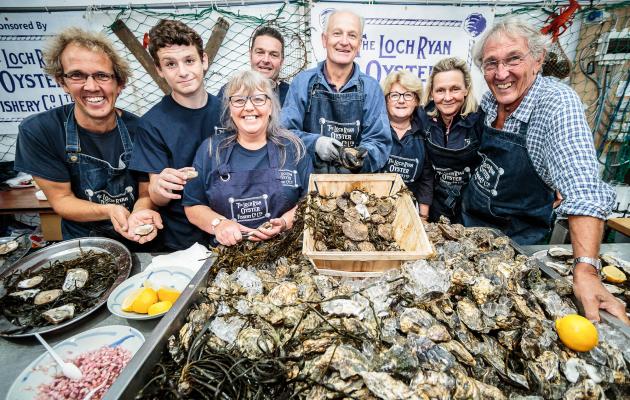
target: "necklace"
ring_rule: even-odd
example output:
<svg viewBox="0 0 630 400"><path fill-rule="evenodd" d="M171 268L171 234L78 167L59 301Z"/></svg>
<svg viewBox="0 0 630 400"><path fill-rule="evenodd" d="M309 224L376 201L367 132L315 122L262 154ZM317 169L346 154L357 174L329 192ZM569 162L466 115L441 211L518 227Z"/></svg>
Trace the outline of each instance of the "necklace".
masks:
<svg viewBox="0 0 630 400"><path fill-rule="evenodd" d="M398 131L400 130L405 131L405 132L411 128L411 122L407 122L406 124L402 125L397 125L393 123L391 123L391 125L394 129Z"/></svg>

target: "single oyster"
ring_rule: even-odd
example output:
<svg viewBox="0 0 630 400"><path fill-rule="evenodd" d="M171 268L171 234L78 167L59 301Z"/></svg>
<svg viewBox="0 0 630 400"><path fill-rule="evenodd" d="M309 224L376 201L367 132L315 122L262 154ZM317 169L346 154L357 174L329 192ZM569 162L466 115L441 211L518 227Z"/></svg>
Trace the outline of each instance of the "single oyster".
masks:
<svg viewBox="0 0 630 400"><path fill-rule="evenodd" d="M571 272L572 268L571 266L564 263L552 262L548 261L544 264L554 270L558 273L563 276L567 276Z"/></svg>
<svg viewBox="0 0 630 400"><path fill-rule="evenodd" d="M22 298L20 299L25 300L34 297L42 290L38 289L27 289L29 290L24 290L16 292L10 293L9 296Z"/></svg>
<svg viewBox="0 0 630 400"><path fill-rule="evenodd" d="M394 207L392 202L388 199L384 199L377 201L376 208L376 213L377 213L382 216L386 216L387 215L392 211Z"/></svg>
<svg viewBox="0 0 630 400"><path fill-rule="evenodd" d="M63 291L60 289L54 289L52 290L42 291L35 296L34 303L36 305L41 305L49 303L55 300L63 294Z"/></svg>
<svg viewBox="0 0 630 400"><path fill-rule="evenodd" d="M356 190L355 190L350 193L350 199L355 205L368 203L369 199L369 196L363 192Z"/></svg>
<svg viewBox="0 0 630 400"><path fill-rule="evenodd" d="M17 288L24 289L29 289L34 287L38 285L43 281L43 277L38 275L31 278L20 281L17 285Z"/></svg>
<svg viewBox="0 0 630 400"><path fill-rule="evenodd" d="M379 235L379 236L388 241L392 241L393 239L393 226L390 224L381 224L377 226L377 231Z"/></svg>
<svg viewBox="0 0 630 400"><path fill-rule="evenodd" d="M134 232L136 235L145 236L151 233L154 229L154 225L152 224L144 224L138 226L134 228Z"/></svg>
<svg viewBox="0 0 630 400"><path fill-rule="evenodd" d="M562 260L566 260L573 257L573 255L572 250L562 248L558 247L553 247L549 249L548 248L547 255L550 257Z"/></svg>
<svg viewBox="0 0 630 400"><path fill-rule="evenodd" d="M12 240L7 242L0 244L0 255L4 255L9 253L15 250L19 247L19 243L15 240Z"/></svg>
<svg viewBox="0 0 630 400"><path fill-rule="evenodd" d="M344 217L347 221L354 222L358 222L361 220L361 216L358 211L355 207L348 207L344 212Z"/></svg>
<svg viewBox="0 0 630 400"><path fill-rule="evenodd" d="M71 303L55 308L49 310L41 314L47 321L56 324L64 320L72 318L74 315L75 309L75 305Z"/></svg>
<svg viewBox="0 0 630 400"><path fill-rule="evenodd" d="M334 198L330 198L330 199L318 197L316 200L318 206L320 210L326 212L330 212L334 211L337 207L336 199Z"/></svg>
<svg viewBox="0 0 630 400"><path fill-rule="evenodd" d="M359 241L364 241L368 239L368 227L360 222L345 222L341 225L345 236L352 240Z"/></svg>
<svg viewBox="0 0 630 400"><path fill-rule="evenodd" d="M256 228L258 230L263 229L268 230L273 228L273 224L271 222L267 221Z"/></svg>
<svg viewBox="0 0 630 400"><path fill-rule="evenodd" d="M376 251L375 247L371 242L365 241L364 242L360 242L358 243L358 247L359 251Z"/></svg>
<svg viewBox="0 0 630 400"><path fill-rule="evenodd" d="M78 288L82 288L88 280L89 275L88 271L82 268L77 268L68 270L62 288L63 292L70 292Z"/></svg>
<svg viewBox="0 0 630 400"><path fill-rule="evenodd" d="M186 172L186 176L187 180L196 178L198 176L198 172L195 170L187 170Z"/></svg>
<svg viewBox="0 0 630 400"><path fill-rule="evenodd" d="M341 208L340 209L345 211L350 205L349 204L349 200L346 198L342 196L339 196L336 201L337 207Z"/></svg>

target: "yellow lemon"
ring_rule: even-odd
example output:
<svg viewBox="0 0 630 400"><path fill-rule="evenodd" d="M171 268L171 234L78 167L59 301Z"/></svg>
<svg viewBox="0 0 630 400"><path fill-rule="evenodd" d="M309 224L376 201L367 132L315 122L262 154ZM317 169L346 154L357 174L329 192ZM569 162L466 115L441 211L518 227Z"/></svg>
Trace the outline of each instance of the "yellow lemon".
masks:
<svg viewBox="0 0 630 400"><path fill-rule="evenodd" d="M180 295L180 292L176 289L164 286L163 286L158 289L157 293L159 301L168 301L172 303L173 303L177 300Z"/></svg>
<svg viewBox="0 0 630 400"><path fill-rule="evenodd" d="M603 267L602 272L606 281L614 283L622 283L626 281L626 277L625 273L618 268L611 265Z"/></svg>
<svg viewBox="0 0 630 400"><path fill-rule="evenodd" d="M122 311L128 312L132 312L133 304L137 297L143 289L144 288L138 288L133 290L130 294L125 297L122 303L121 307Z"/></svg>
<svg viewBox="0 0 630 400"><path fill-rule="evenodd" d="M166 312L172 307L172 303L169 301L160 301L156 303L151 305L148 309L148 315L152 316L153 315L161 314Z"/></svg>
<svg viewBox="0 0 630 400"><path fill-rule="evenodd" d="M157 294L155 290L151 288L143 287L139 291L131 293L134 295L133 299L130 299L131 304L130 311L142 314L146 314L150 306L158 301Z"/></svg>
<svg viewBox="0 0 630 400"><path fill-rule="evenodd" d="M588 319L576 314L570 314L556 320L555 324L558 335L563 344L564 344L571 349L580 352L585 352L594 348L598 343L598 333L596 328Z"/></svg>

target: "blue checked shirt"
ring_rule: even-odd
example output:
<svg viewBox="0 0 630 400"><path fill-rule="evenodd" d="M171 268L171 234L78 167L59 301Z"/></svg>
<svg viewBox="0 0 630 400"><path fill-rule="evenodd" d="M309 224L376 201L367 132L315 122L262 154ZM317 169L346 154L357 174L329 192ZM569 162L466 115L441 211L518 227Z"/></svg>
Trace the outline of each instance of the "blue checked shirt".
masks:
<svg viewBox="0 0 630 400"><path fill-rule="evenodd" d="M599 178L598 167L592 135L584 114L582 103L572 88L557 80L539 75L517 109L506 119L503 130L515 133L519 132L520 124L529 122L526 141L528 153L536 172L548 186L559 191L564 199L556 211L558 215L582 215L605 219L614 207L615 193L613 189ZM481 108L486 112L485 123L490 126L496 118L498 103L490 91L482 97Z"/></svg>

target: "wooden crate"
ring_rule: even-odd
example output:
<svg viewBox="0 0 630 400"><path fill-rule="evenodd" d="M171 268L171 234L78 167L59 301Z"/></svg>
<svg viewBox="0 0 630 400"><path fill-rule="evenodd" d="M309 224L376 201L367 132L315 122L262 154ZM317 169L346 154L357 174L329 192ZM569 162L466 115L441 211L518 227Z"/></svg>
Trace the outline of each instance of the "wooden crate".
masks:
<svg viewBox="0 0 630 400"><path fill-rule="evenodd" d="M425 231L416 209L409 195L405 194L396 198L395 207L397 214L393 222L394 230L394 240L403 251L344 252L338 251L315 251L314 242L310 229L305 229L303 239L303 253L312 261L319 272L334 275L361 276L368 276L398 267L405 261L427 258L434 254L434 250ZM383 174L311 174L309 184L309 192L316 191L321 194L338 196L346 192L358 189L371 193L377 196L388 196L396 193L405 185L398 174Z"/></svg>

